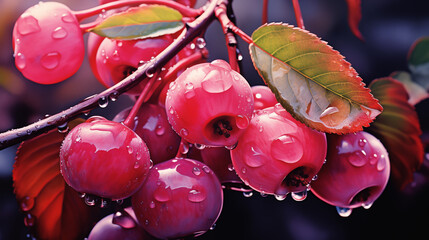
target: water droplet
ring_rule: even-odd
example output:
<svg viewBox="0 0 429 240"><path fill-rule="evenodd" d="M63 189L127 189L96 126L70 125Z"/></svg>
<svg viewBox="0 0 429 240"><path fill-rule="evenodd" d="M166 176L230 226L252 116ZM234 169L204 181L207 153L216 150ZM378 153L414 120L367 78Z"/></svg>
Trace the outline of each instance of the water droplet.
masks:
<svg viewBox="0 0 429 240"><path fill-rule="evenodd" d="M154 191L154 197L157 201L162 202L166 202L170 200L171 198L170 190L171 189L160 186Z"/></svg>
<svg viewBox="0 0 429 240"><path fill-rule="evenodd" d="M230 81L230 77L224 75L227 75L226 70L224 71L216 69L214 69L209 72L204 78L201 83L202 87L202 89L209 93L222 93L228 90L232 87L232 82Z"/></svg>
<svg viewBox="0 0 429 240"><path fill-rule="evenodd" d="M248 127L250 121L248 117L246 116L240 115L238 115L235 117L236 125L239 129L244 129Z"/></svg>
<svg viewBox="0 0 429 240"><path fill-rule="evenodd" d="M314 181L318 179L318 175L317 174L313 176L312 181Z"/></svg>
<svg viewBox="0 0 429 240"><path fill-rule="evenodd" d="M169 90L174 90L175 89L177 84L176 83L175 81L174 81L170 83L169 86Z"/></svg>
<svg viewBox="0 0 429 240"><path fill-rule="evenodd" d="M208 166L204 166L202 167L203 171L207 174L210 174L211 172L210 168Z"/></svg>
<svg viewBox="0 0 429 240"><path fill-rule="evenodd" d="M23 198L20 202L20 206L22 211L29 211L33 208L34 204L34 198L27 196Z"/></svg>
<svg viewBox="0 0 429 240"><path fill-rule="evenodd" d="M66 122L62 124L57 127L58 128L58 132L63 133L65 133L69 130L68 123Z"/></svg>
<svg viewBox="0 0 429 240"><path fill-rule="evenodd" d="M15 62L17 67L21 70L25 68L26 66L26 60L24 54L21 53L17 53L15 56Z"/></svg>
<svg viewBox="0 0 429 240"><path fill-rule="evenodd" d="M70 13L64 13L61 18L63 22L70 23L71 23L75 22L75 17Z"/></svg>
<svg viewBox="0 0 429 240"><path fill-rule="evenodd" d="M100 108L106 108L108 105L108 100L107 98L103 96L104 97L102 97L98 100L98 104Z"/></svg>
<svg viewBox="0 0 429 240"><path fill-rule="evenodd" d="M215 228L216 227L216 223L212 223L214 224L208 229L211 230L213 231Z"/></svg>
<svg viewBox="0 0 429 240"><path fill-rule="evenodd" d="M112 58L115 60L119 60L120 58L119 54L117 50L115 50L112 55Z"/></svg>
<svg viewBox="0 0 429 240"><path fill-rule="evenodd" d="M183 128L180 130L180 135L185 137L189 135L189 133L187 129Z"/></svg>
<svg viewBox="0 0 429 240"><path fill-rule="evenodd" d="M251 191L245 192L244 190L243 195L244 197L248 198L252 196L253 196L253 191Z"/></svg>
<svg viewBox="0 0 429 240"><path fill-rule="evenodd" d="M358 140L358 145L362 148L366 145L367 141L367 140L363 138Z"/></svg>
<svg viewBox="0 0 429 240"><path fill-rule="evenodd" d="M109 99L113 102L117 101L118 97L119 97L119 93L117 92L113 92L113 93L109 95Z"/></svg>
<svg viewBox="0 0 429 240"><path fill-rule="evenodd" d="M116 212L113 216L112 223L118 225L122 227L122 228L129 229L136 227L137 225L133 218L129 213L124 210L123 210Z"/></svg>
<svg viewBox="0 0 429 240"><path fill-rule="evenodd" d="M154 207L155 209L156 204L155 206L155 202L151 201L149 205L149 207L153 209Z"/></svg>
<svg viewBox="0 0 429 240"><path fill-rule="evenodd" d="M337 205L336 209L338 214L342 217L347 217L351 215L352 211L352 209L350 208L346 208L338 207Z"/></svg>
<svg viewBox="0 0 429 240"><path fill-rule="evenodd" d="M194 50L196 47L195 43L191 43L187 46L192 50Z"/></svg>
<svg viewBox="0 0 429 240"><path fill-rule="evenodd" d="M108 203L108 201L107 200L102 198L100 201L100 208L104 208L107 207Z"/></svg>
<svg viewBox="0 0 429 240"><path fill-rule="evenodd" d="M161 136L165 133L165 129L164 126L160 125L157 125L156 129L155 130L155 134L159 136Z"/></svg>
<svg viewBox="0 0 429 240"><path fill-rule="evenodd" d="M304 150L301 141L293 136L291 135L285 134L272 141L271 146L271 156L276 159L282 161L286 163L294 163L300 160L303 155Z"/></svg>
<svg viewBox="0 0 429 240"><path fill-rule="evenodd" d="M377 163L378 159L378 155L375 153L369 156L369 162L371 165L375 165L373 164Z"/></svg>
<svg viewBox="0 0 429 240"><path fill-rule="evenodd" d="M385 169L386 165L386 161L387 161L384 155L382 154L380 157L380 158L377 163L377 170L379 171L383 171Z"/></svg>
<svg viewBox="0 0 429 240"><path fill-rule="evenodd" d="M44 55L41 59L41 65L45 68L49 70L51 70L55 68L59 65L61 59L61 55L60 53L55 51L56 52L51 52Z"/></svg>
<svg viewBox="0 0 429 240"><path fill-rule="evenodd" d="M267 160L267 158L266 156L260 148L256 146L251 146L249 145L246 150L247 150L246 156L247 156L244 160L247 165L251 167L259 167L263 165Z"/></svg>
<svg viewBox="0 0 429 240"><path fill-rule="evenodd" d="M239 62L243 60L244 57L242 57L244 56L240 53L237 54L237 59Z"/></svg>
<svg viewBox="0 0 429 240"><path fill-rule="evenodd" d="M196 41L196 46L200 49L204 48L206 45L205 39L203 38L197 38Z"/></svg>
<svg viewBox="0 0 429 240"><path fill-rule="evenodd" d="M39 32L41 29L39 25L38 20L34 17L30 15L26 15L28 16L22 17L18 20L17 27L18 32L23 35L27 35L33 33Z"/></svg>
<svg viewBox="0 0 429 240"><path fill-rule="evenodd" d="M306 199L307 195L307 190L303 190L305 191L297 192L292 192L291 195L292 199L294 199L296 201L302 201Z"/></svg>
<svg viewBox="0 0 429 240"><path fill-rule="evenodd" d="M96 202L96 200L94 196L90 195L85 195L84 200L86 205L90 206L94 206Z"/></svg>
<svg viewBox="0 0 429 240"><path fill-rule="evenodd" d="M362 207L365 209L370 209L372 207L373 203L374 202L369 202L371 203L362 203Z"/></svg>
<svg viewBox="0 0 429 240"><path fill-rule="evenodd" d="M196 203L204 201L206 198L206 194L204 192L194 189L193 189L189 191L188 196L188 200Z"/></svg>
<svg viewBox="0 0 429 240"><path fill-rule="evenodd" d="M234 171L234 168L232 164L228 164L227 169L228 167L228 171L232 171L230 172Z"/></svg>
<svg viewBox="0 0 429 240"><path fill-rule="evenodd" d="M235 144L227 146L225 146L226 149L231 150L235 149L237 147L238 143L237 141Z"/></svg>
<svg viewBox="0 0 429 240"><path fill-rule="evenodd" d="M201 150L205 149L206 146L203 144L196 143L194 144L195 148L198 148L196 149Z"/></svg>
<svg viewBox="0 0 429 240"><path fill-rule="evenodd" d="M194 175L198 176L202 173L201 172L200 168L196 167L194 167L192 171Z"/></svg>
<svg viewBox="0 0 429 240"><path fill-rule="evenodd" d="M149 169L151 169L152 168L154 164L152 160L150 158L149 163Z"/></svg>
<svg viewBox="0 0 429 240"><path fill-rule="evenodd" d="M128 153L131 154L133 153L133 148L130 146L126 146Z"/></svg>
<svg viewBox="0 0 429 240"><path fill-rule="evenodd" d="M274 196L276 200L281 201L285 200L287 196L287 194L279 195L275 194Z"/></svg>
<svg viewBox="0 0 429 240"><path fill-rule="evenodd" d="M140 164L137 160L134 164L134 169L138 169L140 166Z"/></svg>
<svg viewBox="0 0 429 240"><path fill-rule="evenodd" d="M185 93L184 93L186 98L189 99L195 96L195 92L194 87L192 83L186 83L185 86Z"/></svg>
<svg viewBox="0 0 429 240"><path fill-rule="evenodd" d="M63 27L57 27L52 33L52 35L51 35L53 39L62 39L66 37L68 33L67 32Z"/></svg>
<svg viewBox="0 0 429 240"><path fill-rule="evenodd" d="M247 170L244 166L241 171L244 175L247 171Z"/></svg>
<svg viewBox="0 0 429 240"><path fill-rule="evenodd" d="M24 218L24 222L25 226L30 227L34 226L36 219L37 218L33 215L29 213L27 213Z"/></svg>
<svg viewBox="0 0 429 240"><path fill-rule="evenodd" d="M348 154L347 158L351 165L356 166L354 167L359 167L363 166L367 163L368 159L364 150L360 150L362 151L356 151L352 153Z"/></svg>
<svg viewBox="0 0 429 240"><path fill-rule="evenodd" d="M174 114L174 110L173 107L170 106L169 112L171 115Z"/></svg>

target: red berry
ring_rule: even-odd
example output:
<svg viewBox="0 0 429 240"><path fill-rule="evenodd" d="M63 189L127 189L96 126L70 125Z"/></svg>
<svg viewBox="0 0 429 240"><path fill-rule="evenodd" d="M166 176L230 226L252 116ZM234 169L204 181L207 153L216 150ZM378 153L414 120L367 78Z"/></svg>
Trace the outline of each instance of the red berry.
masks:
<svg viewBox="0 0 429 240"><path fill-rule="evenodd" d="M92 229L89 235L88 240L115 240L119 239L134 240L148 240L154 238L147 234L138 222L135 215L134 210L130 207L125 209L109 215L100 220Z"/></svg>
<svg viewBox="0 0 429 240"><path fill-rule="evenodd" d="M140 223L146 231L157 238L166 239L200 235L209 230L211 226L215 223L221 211L223 203L223 194L219 180L208 166L200 162L188 159L181 158L179 159L173 159L156 165L150 170L147 178L138 192L132 196L132 206Z"/></svg>
<svg viewBox="0 0 429 240"><path fill-rule="evenodd" d="M229 64L222 60L216 60L211 63L202 63L189 68L170 84L166 100L166 108L168 119L174 130L183 138L192 143L214 146L230 146L236 144L238 138L249 123L253 110L253 98L250 86L247 82L241 75L230 68Z"/></svg>
<svg viewBox="0 0 429 240"><path fill-rule="evenodd" d="M301 192L306 190L308 185L319 170L323 164L326 154L326 138L325 134L311 129L294 119L280 104L276 104L275 106L258 111L243 134L239 139L237 147L231 151L232 162L236 171L242 180L255 190L267 194L273 194L285 197L288 192Z"/></svg>
<svg viewBox="0 0 429 240"><path fill-rule="evenodd" d="M254 98L254 106L255 110L258 110L273 106L277 103L278 103L276 98L272 91L267 86L263 85L258 85L256 86L252 86L252 91Z"/></svg>
<svg viewBox="0 0 429 240"><path fill-rule="evenodd" d="M365 132L359 132L354 134L340 135L328 135L328 148L327 161L318 174L317 180L312 183L312 192L321 199L329 204L343 208L369 207L380 195L387 184L390 172L390 165L387 151L379 140L370 134Z"/></svg>
<svg viewBox="0 0 429 240"><path fill-rule="evenodd" d="M112 86L119 82L132 73L140 66L144 63L149 61L163 50L174 40L170 35L165 35L157 38L151 38L139 40L116 40L105 38L101 43L98 48L96 59L96 72L94 72L95 76L99 76L98 80L107 88ZM138 85L126 93L137 95L141 93L147 81L143 81ZM170 68L178 59L178 55L163 67L166 69Z"/></svg>
<svg viewBox="0 0 429 240"><path fill-rule="evenodd" d="M135 133L124 125L120 123L104 120L95 119L81 124L72 129L68 134L64 140L60 152L60 160L61 172L66 182L78 192L93 194L101 197L115 199L122 199L130 196L140 187L149 170L150 164L149 152L143 140Z"/></svg>
<svg viewBox="0 0 429 240"><path fill-rule="evenodd" d="M169 160L175 156L178 150L180 143L180 138L172 128L167 119L166 113L164 108L160 106L152 104L143 104L139 110L135 118L135 123L133 129L144 141L146 143L149 150L151 159L154 164ZM130 108L128 108L118 114L113 120L119 122L123 121L128 115L130 111Z"/></svg>
<svg viewBox="0 0 429 240"><path fill-rule="evenodd" d="M79 23L71 10L63 4L55 2L40 2L40 3L26 10L18 19L15 24L13 31L13 41L15 61L16 66L26 78L41 84L51 84L60 82L70 77L78 70L84 59L84 43L82 33Z"/></svg>

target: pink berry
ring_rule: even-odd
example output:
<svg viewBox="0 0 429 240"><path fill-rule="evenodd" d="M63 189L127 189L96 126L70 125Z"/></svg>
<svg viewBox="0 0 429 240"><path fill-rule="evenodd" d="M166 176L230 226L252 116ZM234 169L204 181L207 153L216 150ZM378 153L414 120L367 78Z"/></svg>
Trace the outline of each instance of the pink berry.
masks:
<svg viewBox="0 0 429 240"><path fill-rule="evenodd" d="M71 76L78 70L84 59L84 43L82 33L79 23L71 10L63 4L55 2L40 2L40 3L26 10L18 19L15 24L13 31L13 41L15 61L16 66L26 78L41 84L53 84L65 80Z"/></svg>
<svg viewBox="0 0 429 240"><path fill-rule="evenodd" d="M135 71L138 67L147 62L157 55L162 51L174 40L170 35L165 35L161 37L138 40L116 40L105 38L98 47L95 63L96 67L94 74L103 85L108 88L116 84ZM147 81L144 81L129 91L128 94L139 95L143 89ZM174 57L164 68L167 69L173 65L178 60L178 56ZM163 77L162 73L159 77Z"/></svg>
<svg viewBox="0 0 429 240"><path fill-rule="evenodd" d="M249 84L241 75L230 68L229 64L222 60L216 60L211 63L202 63L189 68L170 84L166 100L166 108L168 119L174 130L183 138L191 143L195 143L212 146L231 146L235 144L243 131L249 124L253 110L253 96Z"/></svg>
<svg viewBox="0 0 429 240"><path fill-rule="evenodd" d="M190 236L198 236L209 230L211 226L215 223L221 211L223 203L223 192L219 181L211 169L206 165L200 162L194 160L182 158L177 158L156 165L150 170L147 178L138 192L132 196L132 206L140 223L146 231L157 238L168 239Z"/></svg>
<svg viewBox="0 0 429 240"><path fill-rule="evenodd" d="M154 238L147 234L138 222L135 215L133 208L129 207L124 209L113 214L108 215L102 219L94 226L89 235L88 240L115 240L119 239L134 240L148 240Z"/></svg>
<svg viewBox="0 0 429 240"><path fill-rule="evenodd" d="M178 150L180 143L180 138L172 128L167 119L166 113L164 108L160 106L152 104L143 104L139 110L135 119L135 123L133 129L144 141L146 143L149 150L151 159L154 164L169 160L175 156ZM123 121L128 115L130 111L130 107L119 113L113 120L119 122Z"/></svg>
<svg viewBox="0 0 429 240"><path fill-rule="evenodd" d="M254 106L255 110L258 110L273 106L277 103L278 103L276 98L272 91L267 86L263 85L258 85L256 86L252 86L252 91L254 98Z"/></svg>
<svg viewBox="0 0 429 240"><path fill-rule="evenodd" d="M283 196L290 192L299 192L306 191L308 185L320 169L325 159L326 153L326 138L325 134L311 129L294 119L279 103L273 107L267 108L256 113L249 126L239 140L236 148L231 151L232 162L236 171L241 179L252 188L262 193Z"/></svg>
<svg viewBox="0 0 429 240"><path fill-rule="evenodd" d="M149 152L146 145L140 137L134 132L122 124L106 120L95 119L81 124L72 129L68 134L64 140L60 150L60 160L61 172L66 182L78 192L93 194L104 198L119 199L127 198L135 192L140 187L148 172L150 165L150 161Z"/></svg>
<svg viewBox="0 0 429 240"><path fill-rule="evenodd" d="M386 186L390 172L390 164L387 151L379 140L367 132L359 132L354 134L340 135L328 135L328 148L327 161L318 174L317 180L312 183L312 192L322 200L332 205L342 208L354 208L362 206L369 207L380 195Z"/></svg>

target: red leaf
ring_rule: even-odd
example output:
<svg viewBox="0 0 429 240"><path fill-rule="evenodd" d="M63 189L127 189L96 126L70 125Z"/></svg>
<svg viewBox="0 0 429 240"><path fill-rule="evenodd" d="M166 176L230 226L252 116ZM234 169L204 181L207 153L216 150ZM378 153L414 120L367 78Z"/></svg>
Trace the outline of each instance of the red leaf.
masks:
<svg viewBox="0 0 429 240"><path fill-rule="evenodd" d="M358 25L361 19L361 0L346 0L348 7L348 20L349 26L353 34L360 39L363 40L363 37L361 33L358 28Z"/></svg>
<svg viewBox="0 0 429 240"><path fill-rule="evenodd" d="M24 142L19 146L15 160L13 172L14 189L16 197L25 216L24 223L32 229L36 237L42 239L83 239L88 233L92 224L95 209L90 209L79 197L78 193L68 186L65 182L60 172L59 153L60 147L63 140L66 135L61 133L54 129L54 130ZM74 127L83 120L76 120L70 123L68 127Z"/></svg>
<svg viewBox="0 0 429 240"><path fill-rule="evenodd" d="M375 97L377 97L384 110L375 120L367 130L381 141L388 151L391 164L391 176L396 184L402 188L413 180L413 174L421 165L423 161L424 149L420 138L421 130L419 120L416 112L413 106L408 103L408 93L402 84L398 81L388 76L387 78L377 79L372 82L369 87Z"/></svg>

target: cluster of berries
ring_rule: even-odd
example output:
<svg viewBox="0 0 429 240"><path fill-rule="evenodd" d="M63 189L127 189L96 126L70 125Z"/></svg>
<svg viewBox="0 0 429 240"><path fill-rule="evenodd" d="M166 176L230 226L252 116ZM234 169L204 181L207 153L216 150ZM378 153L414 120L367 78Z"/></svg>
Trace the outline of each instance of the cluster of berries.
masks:
<svg viewBox="0 0 429 240"><path fill-rule="evenodd" d="M123 124L132 110L126 108L111 121L101 117L93 117L72 129L64 139L60 152L60 162L61 172L68 185L84 195L116 200L131 198L132 207L108 216L100 221L90 234L89 239L123 238L131 235L139 239L159 238L166 239L200 235L212 228L221 212L223 203L223 189L232 189L248 193L254 190L264 194L274 195L278 200L284 200L289 192L295 200L304 200L309 189L322 200L337 207L343 215L349 214L352 209L360 206L369 207L381 193L386 186L390 170L388 155L382 144L373 136L364 132L346 135L329 135L313 130L298 121L279 104L270 89L265 86L250 86L244 77L232 69L228 63L222 60L216 60L209 63L200 63L188 68L165 87L166 94L159 93L157 100L141 105L132 124ZM56 83L73 75L83 61L84 44L79 23L71 10L59 3L41 3L26 11L18 20L14 29L15 62L19 70L29 79L44 84ZM139 67L142 61L149 61L173 41L174 37L169 35L149 39L121 41L104 38L94 34L90 36L88 43L89 58L95 77L107 87L114 85ZM174 66L179 60L193 53L196 48L185 48L165 66ZM142 84L130 89L129 94L138 95L146 85ZM35 37L41 39L37 48L32 46Z"/></svg>

